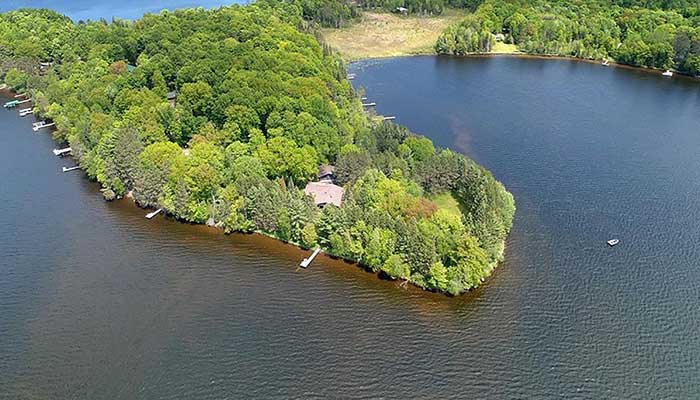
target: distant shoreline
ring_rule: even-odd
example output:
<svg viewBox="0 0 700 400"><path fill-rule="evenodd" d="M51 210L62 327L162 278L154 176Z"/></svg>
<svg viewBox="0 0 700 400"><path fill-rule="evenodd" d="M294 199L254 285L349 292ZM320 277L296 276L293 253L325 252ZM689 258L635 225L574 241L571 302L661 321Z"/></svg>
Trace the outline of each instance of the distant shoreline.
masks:
<svg viewBox="0 0 700 400"><path fill-rule="evenodd" d="M517 52L498 52L494 53L471 53L463 55L440 55L435 53L415 54L411 54L391 56L383 56L369 57L358 59L346 60L349 65L370 60L379 60L395 58L422 57L435 57L453 59L486 58L504 57L528 59L555 60L570 61L601 65L601 61L574 57L572 56L551 55L543 54L532 54ZM666 70L636 66L610 61L608 67L618 68L643 72L653 74L660 74ZM671 69L675 78L676 76L695 81L700 81L700 77Z"/></svg>

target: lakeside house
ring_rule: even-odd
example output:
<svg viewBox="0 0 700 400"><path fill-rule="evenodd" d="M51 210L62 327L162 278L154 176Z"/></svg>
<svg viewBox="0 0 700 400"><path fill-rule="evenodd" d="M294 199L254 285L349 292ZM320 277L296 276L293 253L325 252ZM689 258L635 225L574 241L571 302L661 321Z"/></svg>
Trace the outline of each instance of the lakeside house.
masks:
<svg viewBox="0 0 700 400"><path fill-rule="evenodd" d="M328 204L332 204L338 207L341 206L344 193L344 189L334 183L334 167L329 165L321 165L317 176L318 181L308 183L304 190L305 194L312 196L314 198L315 204L321 208Z"/></svg>

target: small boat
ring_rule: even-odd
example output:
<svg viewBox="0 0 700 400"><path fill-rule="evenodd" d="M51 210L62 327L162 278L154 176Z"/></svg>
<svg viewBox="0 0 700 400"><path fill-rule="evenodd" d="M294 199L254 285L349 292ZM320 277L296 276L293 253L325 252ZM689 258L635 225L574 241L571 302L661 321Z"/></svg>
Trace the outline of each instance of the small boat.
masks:
<svg viewBox="0 0 700 400"><path fill-rule="evenodd" d="M673 72L669 70L667 70L661 74L664 76L671 77L673 76Z"/></svg>
<svg viewBox="0 0 700 400"><path fill-rule="evenodd" d="M608 66L610 65L608 60L606 58L602 63L601 65L604 66Z"/></svg>
<svg viewBox="0 0 700 400"><path fill-rule="evenodd" d="M613 246L617 245L619 243L619 239L612 239L607 241L607 244L612 247Z"/></svg>

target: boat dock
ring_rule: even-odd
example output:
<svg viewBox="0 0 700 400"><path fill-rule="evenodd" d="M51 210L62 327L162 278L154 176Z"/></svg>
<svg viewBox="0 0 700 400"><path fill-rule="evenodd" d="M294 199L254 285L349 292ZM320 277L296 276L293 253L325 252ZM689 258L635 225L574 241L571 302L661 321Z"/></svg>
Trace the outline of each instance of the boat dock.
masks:
<svg viewBox="0 0 700 400"><path fill-rule="evenodd" d="M395 120L396 118L396 116L387 116L383 117L383 120L386 121L391 120Z"/></svg>
<svg viewBox="0 0 700 400"><path fill-rule="evenodd" d="M24 117L28 115L33 114L33 109L31 108L27 108L19 110L19 115L20 117Z"/></svg>
<svg viewBox="0 0 700 400"><path fill-rule="evenodd" d="M150 219L154 218L157 215L161 212L162 212L162 208L160 208L150 213L146 214L145 218Z"/></svg>
<svg viewBox="0 0 700 400"><path fill-rule="evenodd" d="M376 106L376 103L375 102L372 102L368 103L363 103L362 106L365 107L372 107Z"/></svg>
<svg viewBox="0 0 700 400"><path fill-rule="evenodd" d="M77 170L81 167L77 166L71 167L64 167L66 166L62 167L62 172L68 172L72 171Z"/></svg>
<svg viewBox="0 0 700 400"><path fill-rule="evenodd" d="M39 123L35 123L34 122L32 130L36 132L41 129L53 126L55 125L55 123L51 123L47 124L43 121Z"/></svg>
<svg viewBox="0 0 700 400"><path fill-rule="evenodd" d="M58 149L53 149L52 151L55 156L62 156L72 151L71 147L66 147L68 148Z"/></svg>
<svg viewBox="0 0 700 400"><path fill-rule="evenodd" d="M18 100L11 100L13 101L9 101L4 104L3 107L8 108L13 108L17 106L19 102Z"/></svg>
<svg viewBox="0 0 700 400"><path fill-rule="evenodd" d="M309 266L314 259L320 252L321 251L320 247L317 247L313 253L307 258L303 259L301 263L300 262L300 267L305 268L309 267Z"/></svg>
<svg viewBox="0 0 700 400"><path fill-rule="evenodd" d="M355 79L356 75L354 74L348 74L347 77L348 80L352 80Z"/></svg>

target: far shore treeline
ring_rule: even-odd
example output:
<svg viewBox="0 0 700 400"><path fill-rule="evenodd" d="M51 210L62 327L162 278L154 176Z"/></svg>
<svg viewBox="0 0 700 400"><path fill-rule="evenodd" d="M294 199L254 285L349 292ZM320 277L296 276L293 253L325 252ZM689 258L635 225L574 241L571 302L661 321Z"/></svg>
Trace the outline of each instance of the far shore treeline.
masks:
<svg viewBox="0 0 700 400"><path fill-rule="evenodd" d="M106 199L130 196L141 206L163 208L170 215L182 221L213 224L229 232L258 232L309 248L318 246L333 255L357 262L388 277L407 280L422 288L456 294L478 286L492 271L502 256L515 209L512 197L490 173L462 155L434 147L431 141L397 125L369 119L349 81L341 58L316 40L304 3L260 1L250 5L225 7L216 10L192 9L143 16L142 20L76 23L50 10L17 10L0 15L0 77L17 92L26 92L33 99L36 116L56 122L55 139L71 146L75 159L90 178L100 183ZM319 208L303 190L324 163L336 166L337 183L346 190L342 205Z"/></svg>
<svg viewBox="0 0 700 400"><path fill-rule="evenodd" d="M419 16L432 16L442 14L447 7L464 8L471 12L459 22L446 28L435 44L435 53L461 55L493 52L498 40L515 46L517 52L536 55L561 56L595 60L607 59L618 63L646 68L671 69L693 76L700 76L700 2L696 0L367 0L349 1L327 0L303 0L302 4L304 16L328 27L341 27L357 21L363 10L383 10L389 12Z"/></svg>
<svg viewBox="0 0 700 400"><path fill-rule="evenodd" d="M446 29L436 44L436 52L443 54L464 54L478 52L490 53L498 34L503 36L499 39L517 46L518 50L531 54L568 56L586 59L612 59L622 64L661 69L672 69L696 76L700 75L700 3L696 1L666 1L632 2L601 0L571 1L532 0L521 1L499 0L485 0L474 13L466 17L459 23Z"/></svg>

